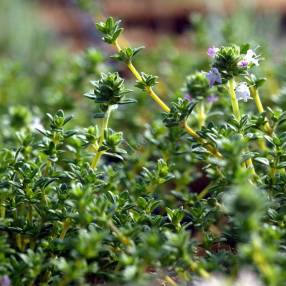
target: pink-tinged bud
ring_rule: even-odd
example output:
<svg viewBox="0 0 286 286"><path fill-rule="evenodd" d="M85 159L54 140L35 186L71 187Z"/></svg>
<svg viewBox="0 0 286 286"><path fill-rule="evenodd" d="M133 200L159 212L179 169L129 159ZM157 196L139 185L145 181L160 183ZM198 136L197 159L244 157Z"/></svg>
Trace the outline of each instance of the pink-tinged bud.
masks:
<svg viewBox="0 0 286 286"><path fill-rule="evenodd" d="M217 52L218 52L219 49L213 46L213 47L208 48L208 49L207 53L209 57L214 58L215 57Z"/></svg>
<svg viewBox="0 0 286 286"><path fill-rule="evenodd" d="M245 60L243 60L239 62L238 65L239 67L243 67L243 68L248 66L249 62Z"/></svg>

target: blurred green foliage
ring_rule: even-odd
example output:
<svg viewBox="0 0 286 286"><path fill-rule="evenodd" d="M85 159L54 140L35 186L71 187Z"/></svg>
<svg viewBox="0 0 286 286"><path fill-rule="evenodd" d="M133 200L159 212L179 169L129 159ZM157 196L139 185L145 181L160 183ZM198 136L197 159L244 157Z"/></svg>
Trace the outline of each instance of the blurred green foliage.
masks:
<svg viewBox="0 0 286 286"><path fill-rule="evenodd" d="M35 15L35 1L3 0L0 4L1 31L0 38L0 285L31 285L146 285L203 285L217 278L212 274L219 272L228 277L224 285L237 285L245 267L256 275L257 283L274 286L284 285L286 277L286 262L285 257L286 235L285 229L286 207L285 185L286 181L285 116L285 62L281 60L280 39L270 40L277 30L277 18L261 15L254 22L253 12L240 11L225 20L215 14L191 16L194 30L190 34L192 48L182 51L166 41L153 51L144 50L137 54L140 48L127 48L116 54L116 61L107 59L108 52L90 48L78 54L72 54L58 45L54 36L40 25ZM264 112L257 112L254 100L241 104L241 121L233 116L228 85L218 85L209 89L206 74L211 65L226 71L224 80L243 78L251 88L258 88L267 107ZM266 58L252 73L237 66L244 53L242 48L247 41L252 46L261 45L259 50ZM118 22L110 21L99 26L107 42L114 43L121 32ZM161 113L146 93L152 87L170 105L170 112ZM135 63L143 80L132 80L125 64ZM207 56L207 47L223 45L213 63ZM196 130L200 140L191 136L182 128L186 120ZM91 1L74 1L86 10L93 9ZM256 176L245 166L250 158L256 170ZM207 146L218 149L221 156L213 156ZM234 64L232 50L237 48ZM271 132L265 128L267 123L271 128ZM186 93L194 96L190 99L186 97Z"/></svg>

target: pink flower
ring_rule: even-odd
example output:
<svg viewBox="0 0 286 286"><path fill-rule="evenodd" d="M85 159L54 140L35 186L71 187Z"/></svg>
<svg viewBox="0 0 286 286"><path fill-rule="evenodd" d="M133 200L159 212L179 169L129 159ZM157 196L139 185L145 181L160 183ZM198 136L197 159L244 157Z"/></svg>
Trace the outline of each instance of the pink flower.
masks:
<svg viewBox="0 0 286 286"><path fill-rule="evenodd" d="M249 63L248 61L244 60L240 61L238 64L238 66L243 67L247 67Z"/></svg>
<svg viewBox="0 0 286 286"><path fill-rule="evenodd" d="M208 49L207 53L209 57L214 58L215 57L217 52L218 52L219 49L213 46L213 47L208 48Z"/></svg>

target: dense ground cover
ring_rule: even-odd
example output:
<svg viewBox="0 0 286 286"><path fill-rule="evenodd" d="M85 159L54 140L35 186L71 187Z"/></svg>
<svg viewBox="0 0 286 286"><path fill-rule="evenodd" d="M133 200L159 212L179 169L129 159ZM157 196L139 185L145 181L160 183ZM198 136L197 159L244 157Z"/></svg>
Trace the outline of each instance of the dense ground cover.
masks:
<svg viewBox="0 0 286 286"><path fill-rule="evenodd" d="M0 68L1 129L0 138L0 285L236 285L284 285L286 278L285 188L286 174L284 77L284 64L280 62L273 66L267 55L267 48L239 41L233 28L236 18L224 25L221 45L215 45L206 39L207 30L205 22L199 16L193 20L197 30L193 52L180 53L173 47L164 47L152 53L138 48L127 47L121 23L110 18L96 25L106 44L103 52L93 49L71 57L69 53L56 51L46 59L37 59L37 68L31 69L29 63L6 55L1 59ZM159 79L150 72L161 75Z"/></svg>

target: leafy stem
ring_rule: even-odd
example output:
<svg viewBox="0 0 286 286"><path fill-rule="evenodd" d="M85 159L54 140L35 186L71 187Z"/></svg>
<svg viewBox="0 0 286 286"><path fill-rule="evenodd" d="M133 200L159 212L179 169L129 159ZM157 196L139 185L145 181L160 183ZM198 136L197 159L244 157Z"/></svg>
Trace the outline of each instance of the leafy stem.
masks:
<svg viewBox="0 0 286 286"><path fill-rule="evenodd" d="M64 221L62 230L59 238L62 240L64 239L66 234L70 227L71 223L70 218L69 220L68 218Z"/></svg>
<svg viewBox="0 0 286 286"><path fill-rule="evenodd" d="M231 101L232 109L233 109L233 113L237 121L240 121L241 119L241 115L240 113L238 101L236 97L235 90L235 82L233 78L228 81L228 88Z"/></svg>
<svg viewBox="0 0 286 286"><path fill-rule="evenodd" d="M258 238L254 238L252 242L253 246L253 251L252 258L255 263L256 264L258 269L264 274L269 283L269 285L277 285L276 283L276 279L275 274L270 265L269 265L267 260L263 254L261 243Z"/></svg>
<svg viewBox="0 0 286 286"><path fill-rule="evenodd" d="M185 121L183 126L188 133L200 143L206 146L204 147L209 151L215 156L219 158L222 158L222 155L216 148L209 144L204 140L188 125L187 121Z"/></svg>
<svg viewBox="0 0 286 286"><path fill-rule="evenodd" d="M264 112L264 108L261 101L258 90L255 86L254 86L250 88L251 95L253 98L255 102L257 109L259 113L263 113ZM273 132L273 131L267 119L266 122L264 126L266 132L271 135Z"/></svg>
<svg viewBox="0 0 286 286"><path fill-rule="evenodd" d="M1 199L0 204L0 218L4 219L5 218L6 208L3 201Z"/></svg>
<svg viewBox="0 0 286 286"><path fill-rule="evenodd" d="M204 126L206 117L205 111L205 107L204 102L200 102L198 105L198 124L200 129Z"/></svg>
<svg viewBox="0 0 286 286"><path fill-rule="evenodd" d="M235 90L235 82L234 78L230 78L228 82L228 88L231 102L233 113L235 117L236 120L239 121L241 120L241 116L239 106L238 101L236 97ZM251 173L255 176L256 174L253 163L251 158L250 158L245 161L245 166L250 169Z"/></svg>
<svg viewBox="0 0 286 286"><path fill-rule="evenodd" d="M94 170L96 168L99 161L104 152L105 151L99 151L99 150L102 145L104 138L104 134L106 129L107 129L110 116L111 110L111 109L109 106L104 117L102 120L101 128L100 133L100 135L98 143L97 151L92 161L91 166Z"/></svg>
<svg viewBox="0 0 286 286"><path fill-rule="evenodd" d="M150 86L148 86L147 85L146 90L151 98L166 112L170 112L170 108L163 102ZM143 82L143 78L142 77L130 60L127 65L129 69L139 82ZM115 42L115 46L118 52L119 52L122 50L117 40Z"/></svg>
<svg viewBox="0 0 286 286"><path fill-rule="evenodd" d="M116 234L120 242L124 244L126 246L132 246L133 242L121 232L113 222L112 220L108 220L107 224L113 233L114 232Z"/></svg>
<svg viewBox="0 0 286 286"><path fill-rule="evenodd" d="M174 286L178 286L178 285L171 277L167 275L166 277L165 275L165 281L167 284L168 285Z"/></svg>
<svg viewBox="0 0 286 286"><path fill-rule="evenodd" d="M146 86L145 89L148 94L165 112L170 113L171 109L163 102L155 92L151 86ZM195 139L202 143L207 143L189 126L188 125L186 121L183 125L183 128ZM131 60L127 65L129 69L139 82L143 82L143 78L142 77L136 68L132 63ZM206 147L214 156L218 157L222 157L218 150L217 150L213 147L209 145L206 145ZM118 42L118 40L115 40L114 44L118 52L122 50Z"/></svg>

